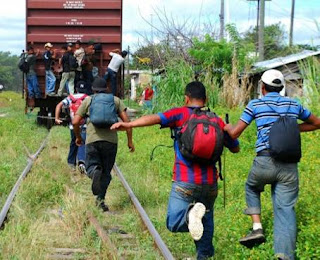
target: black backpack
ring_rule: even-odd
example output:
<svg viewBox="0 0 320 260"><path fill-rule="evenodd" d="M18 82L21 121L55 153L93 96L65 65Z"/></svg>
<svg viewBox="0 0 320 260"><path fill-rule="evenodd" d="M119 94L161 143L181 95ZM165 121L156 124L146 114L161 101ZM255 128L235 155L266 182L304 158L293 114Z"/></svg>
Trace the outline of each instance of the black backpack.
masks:
<svg viewBox="0 0 320 260"><path fill-rule="evenodd" d="M203 110L199 108L195 108L193 112L189 118L183 125L180 130L177 131L174 136L178 143L179 149L181 153L186 159L196 163L205 164L210 164L218 162L219 166L219 176L222 181L223 179L221 172L221 156L223 151L224 143L224 132L219 123L219 117L208 109L207 110Z"/></svg>
<svg viewBox="0 0 320 260"><path fill-rule="evenodd" d="M28 73L30 69L30 67L27 61L27 55L26 55L23 53L20 57L18 65L18 68L24 73Z"/></svg>
<svg viewBox="0 0 320 260"><path fill-rule="evenodd" d="M90 120L94 126L101 128L108 128L113 124L117 122L118 122L118 120L114 98L113 94L99 93L92 96L90 107L90 114L89 116Z"/></svg>
<svg viewBox="0 0 320 260"><path fill-rule="evenodd" d="M71 71L73 71L79 67L79 65L76 59L73 54L69 54L69 66Z"/></svg>
<svg viewBox="0 0 320 260"><path fill-rule="evenodd" d="M273 124L270 129L269 136L269 149L271 157L278 161L289 163L296 163L300 161L302 153L301 152L301 139L299 127L298 123L296 118L290 117L287 115L290 108L291 102L285 116L280 116ZM273 111L277 112L269 106Z"/></svg>

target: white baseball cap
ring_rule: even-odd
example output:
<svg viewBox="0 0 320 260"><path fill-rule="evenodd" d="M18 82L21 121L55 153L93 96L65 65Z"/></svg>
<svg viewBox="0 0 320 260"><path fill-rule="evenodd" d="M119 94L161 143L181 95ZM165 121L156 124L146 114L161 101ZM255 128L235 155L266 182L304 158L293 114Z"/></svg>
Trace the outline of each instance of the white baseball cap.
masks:
<svg viewBox="0 0 320 260"><path fill-rule="evenodd" d="M49 42L45 44L44 47L47 47L52 48L54 46Z"/></svg>
<svg viewBox="0 0 320 260"><path fill-rule="evenodd" d="M268 85L274 87L280 87L278 88L285 86L285 80L283 75L279 70L271 69L264 72L261 77L262 82L263 82ZM277 78L280 82L281 83L276 83L274 82Z"/></svg>

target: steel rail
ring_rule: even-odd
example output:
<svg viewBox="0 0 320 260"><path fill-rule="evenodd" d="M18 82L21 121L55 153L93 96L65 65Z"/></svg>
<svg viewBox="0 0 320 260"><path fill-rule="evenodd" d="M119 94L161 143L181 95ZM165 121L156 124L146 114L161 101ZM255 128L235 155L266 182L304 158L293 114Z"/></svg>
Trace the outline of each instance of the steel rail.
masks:
<svg viewBox="0 0 320 260"><path fill-rule="evenodd" d="M125 179L122 173L117 165L115 164L113 168L123 185L127 191L141 218L145 225L148 229L156 244L158 248L166 260L171 260L175 259L164 242L159 234L153 225L147 214L137 198L129 185Z"/></svg>
<svg viewBox="0 0 320 260"><path fill-rule="evenodd" d="M27 159L28 163L15 184L10 193L0 213L0 227L2 226L5 219L9 210L13 200L23 180L29 172L31 170L32 166L36 159L47 144L48 137L48 135L42 143L40 147L35 154L31 156Z"/></svg>

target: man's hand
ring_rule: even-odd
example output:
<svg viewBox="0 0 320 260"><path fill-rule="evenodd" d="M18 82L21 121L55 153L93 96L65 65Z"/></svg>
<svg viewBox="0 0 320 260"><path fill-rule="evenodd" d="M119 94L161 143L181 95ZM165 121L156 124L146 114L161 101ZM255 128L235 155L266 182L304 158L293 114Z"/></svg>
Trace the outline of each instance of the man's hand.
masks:
<svg viewBox="0 0 320 260"><path fill-rule="evenodd" d="M60 125L63 121L59 119L55 118L55 123L58 125Z"/></svg>
<svg viewBox="0 0 320 260"><path fill-rule="evenodd" d="M226 124L224 128L224 132L225 131L229 133L233 128L234 127L230 124Z"/></svg>
<svg viewBox="0 0 320 260"><path fill-rule="evenodd" d="M130 151L130 152L134 152L135 150L134 144L132 142L128 142L128 147Z"/></svg>
<svg viewBox="0 0 320 260"><path fill-rule="evenodd" d="M130 123L126 122L119 122L114 124L109 128L112 130L124 131L130 128L130 126L131 128Z"/></svg>
<svg viewBox="0 0 320 260"><path fill-rule="evenodd" d="M80 137L76 137L76 141L75 141L77 146L81 146L83 143L83 139L82 141L81 135Z"/></svg>

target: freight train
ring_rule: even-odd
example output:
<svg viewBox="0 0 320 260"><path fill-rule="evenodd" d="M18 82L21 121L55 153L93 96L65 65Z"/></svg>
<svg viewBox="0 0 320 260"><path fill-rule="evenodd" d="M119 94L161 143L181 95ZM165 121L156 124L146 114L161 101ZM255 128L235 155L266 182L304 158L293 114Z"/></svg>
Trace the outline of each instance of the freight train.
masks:
<svg viewBox="0 0 320 260"><path fill-rule="evenodd" d="M28 107L40 107L37 118L37 122L50 128L54 122L54 116L55 106L62 100L59 96L45 96L45 69L42 56L45 43L50 42L57 51L57 56L55 60L56 65L62 54L59 52L62 45L79 41L85 46L89 42L93 42L98 47L95 53L95 65L99 76L103 76L110 60L109 52L114 49L121 49L122 37L122 10L123 5L122 0L52 0L48 1L38 0L26 0L26 47L31 45L35 50L39 49L40 53L37 58L35 69L40 87L42 98L33 100L27 99L27 92L26 84L24 81L24 85L26 100L26 112ZM118 76L118 96L123 96L123 71L123 66ZM61 73L58 69L54 69L57 78L56 83L56 92L59 87Z"/></svg>

